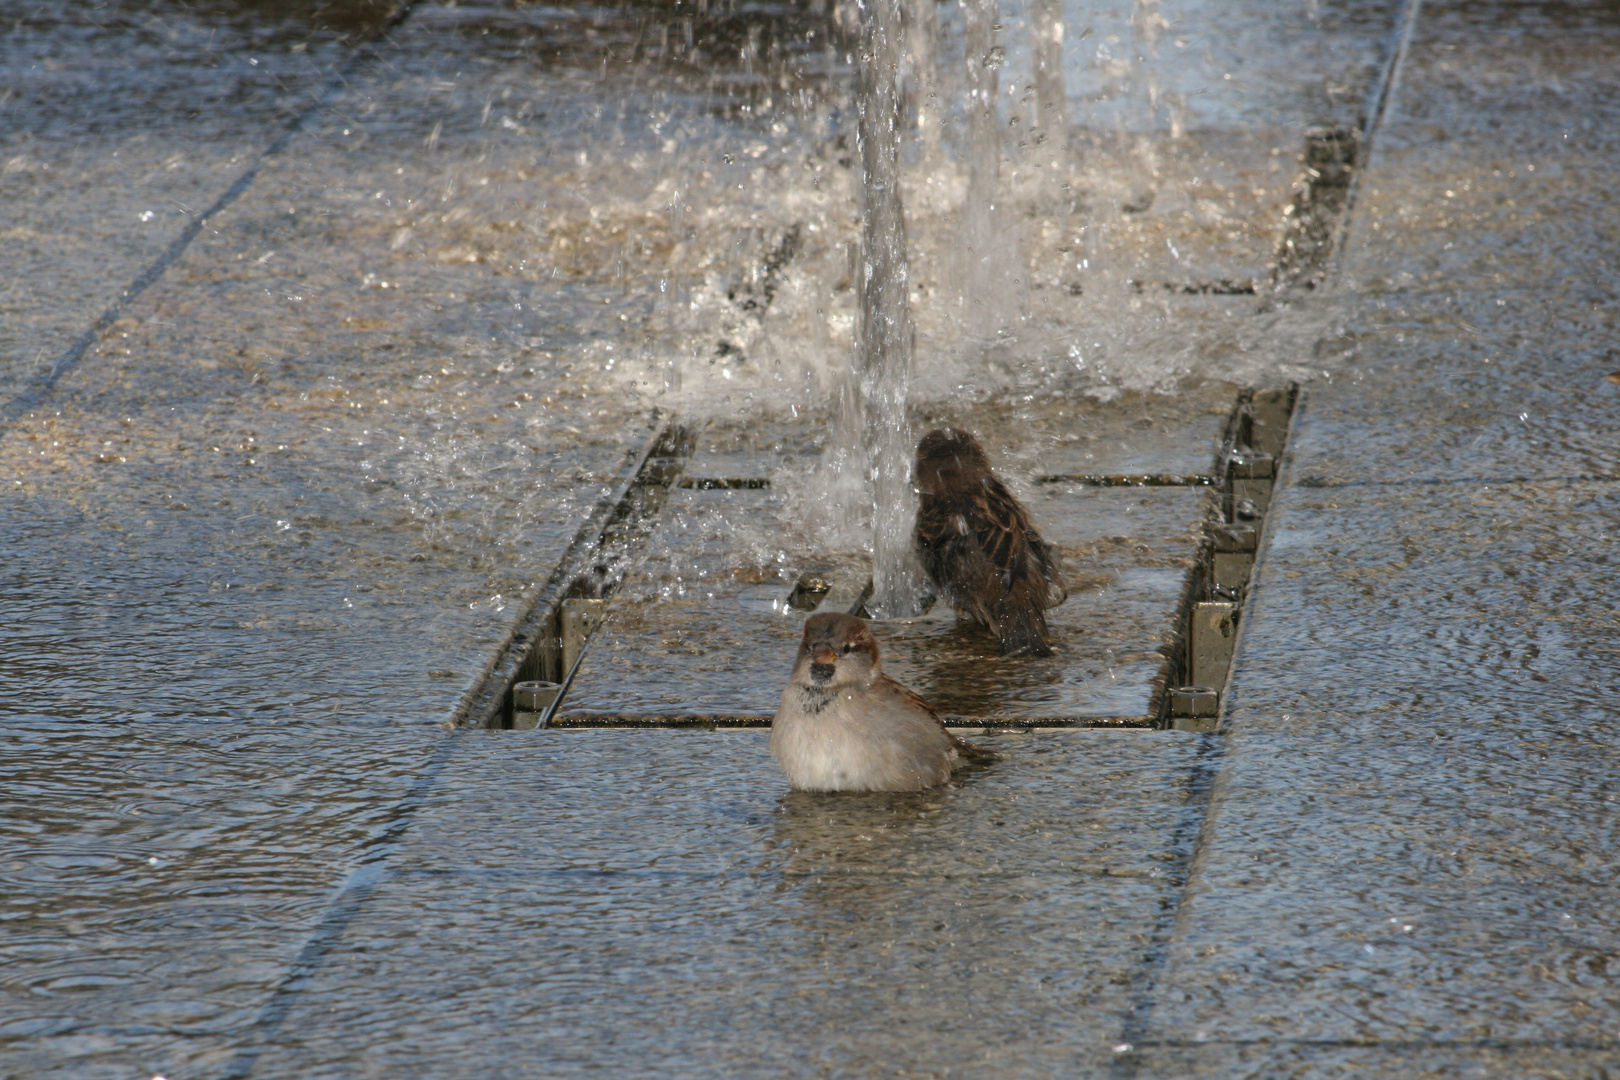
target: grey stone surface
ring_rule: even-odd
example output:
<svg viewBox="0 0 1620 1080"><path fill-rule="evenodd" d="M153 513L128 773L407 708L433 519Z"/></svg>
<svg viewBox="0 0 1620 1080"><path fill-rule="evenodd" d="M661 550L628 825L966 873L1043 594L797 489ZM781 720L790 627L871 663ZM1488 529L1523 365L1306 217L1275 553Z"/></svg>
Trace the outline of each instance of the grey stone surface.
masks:
<svg viewBox="0 0 1620 1080"><path fill-rule="evenodd" d="M1193 872L1130 1066L1138 1075L1604 1076L1620 1065L1620 994L1616 994L1616 707L1610 690L1620 606L1611 565L1620 493L1611 480L1620 464L1609 335L1618 308L1611 275L1619 219L1602 178L1620 153L1611 119L1620 113L1620 22L1611 8L1426 4L1383 147L1368 175L1346 275L1357 291L1341 375L1309 391L1236 660L1225 753Z"/></svg>
<svg viewBox="0 0 1620 1080"><path fill-rule="evenodd" d="M218 1075L239 1033L250 1031L291 963L328 918L341 885L381 851L408 793L431 768L438 739L432 729L370 727L363 739L352 729L274 719L243 726L212 721L128 723L9 718L0 759L0 1076L82 1078Z"/></svg>
<svg viewBox="0 0 1620 1080"><path fill-rule="evenodd" d="M964 338L944 312L956 218L952 174L911 191L926 372L961 394L937 416L970 418L983 394L1082 387L1222 395L1235 379L1315 371L1243 635L1225 739L1117 732L991 738L1003 760L941 792L892 800L788 797L756 733L443 733L435 730L623 455L661 391L724 415L788 416L826 390L803 360L847 347L849 190L828 130L740 111L765 78L742 62L746 33L700 66L649 61L638 113L601 61L651 46L621 13L585 26L561 8L424 4L40 405L0 432L7 619L0 623L0 893L0 1076L658 1075L1591 1076L1620 1068L1614 873L1613 535L1614 201L1620 32L1611 6L1430 2L1363 185L1339 295L1256 314L1249 300L1165 293L1183 277L1260 274L1279 231L1302 127L1354 121L1394 12L1389 3L1183 10L1136 67L1094 49L1133 31L1119 12L1071 39L1080 97L1124 125L1084 139L1079 198L1049 199L1035 152L1007 164L1026 252L1007 328ZM203 45L204 17L250 9L129 3L114 9L11 4L3 63L27 86L5 99L3 391L8 403L266 142L346 54L342 28L265 36L265 8ZM1020 484L1046 468L1203 466L1216 413L1164 435L1175 412L1124 393L1076 439L1051 429L999 464ZM795 221L816 239L763 315L726 296L760 297L759 260ZM1153 100L1180 136L1130 127ZM806 425L784 444L800 470L818 448ZM710 457L716 471L751 461L742 440ZM658 350L690 357L678 394ZM1032 425L1017 408L986 423L993 433Z"/></svg>
<svg viewBox="0 0 1620 1080"><path fill-rule="evenodd" d="M210 207L310 103L351 52L341 35L364 33L381 8L346 25L310 25L307 10L201 13L179 5L102 5L97 8L23 0L6 5L0 63L7 88L0 109L0 197L8 209L0 249L7 271L0 283L0 394L7 399L45 374L104 310L178 237L188 220Z"/></svg>
<svg viewBox="0 0 1620 1080"><path fill-rule="evenodd" d="M401 214L431 187L440 218L466 231L494 233L528 203L529 190L458 182L471 165L492 169L518 152L447 125L436 154L419 153L428 130L414 95L440 88L451 53L392 47L393 62L370 61L302 129L58 384L49 397L0 432L0 532L15 558L7 652L19 676L0 687L6 710L104 716L248 716L271 712L443 722L509 629L523 598L548 574L594 501L609 489L649 422L643 403L569 377L567 362L522 334L524 306L480 260L393 247ZM567 337L585 309L616 327L619 311L601 303L600 266L589 266L541 300L548 331ZM207 101L179 63L143 104L181 130L166 133L181 148L211 145L181 122L188 103ZM271 138L257 114L283 115L282 92L309 100L308 85L248 84L237 138ZM45 199L28 212L121 236L122 212L96 202L73 209ZM292 65L303 61L275 15L243 13L247 38ZM74 100L75 117L125 107L112 77ZM70 245L55 252L54 273L100 273L107 268ZM125 38L157 31L134 16L118 24ZM95 146L105 167L123 152L117 142ZM229 54L232 64L254 58L240 41ZM31 293L18 300L30 312L49 307ZM63 340L39 330L40 347L63 348ZM101 302L71 310L86 324Z"/></svg>
<svg viewBox="0 0 1620 1080"><path fill-rule="evenodd" d="M695 1076L945 1074L1041 1076L1108 1062L1140 950L1167 895L1198 809L1187 773L1203 742L1190 735L1095 732L984 738L1004 759L952 787L923 795L836 797L789 794L766 753L765 733L571 732L465 736L377 890L268 1039L253 1076L288 1077L355 1071L405 1072L428 1060L445 1076L550 1075Z"/></svg>
<svg viewBox="0 0 1620 1080"><path fill-rule="evenodd" d="M1229 707L1230 742L1155 1011L1154 1032L1185 1039L1530 1041L1615 1040L1618 999L1608 972L1620 930L1613 918L1616 804L1614 710L1602 673L1618 604L1590 586L1603 578L1618 493L1608 484L1535 491L1381 490L1377 514L1340 494L1294 489L1283 507L1240 649Z"/></svg>

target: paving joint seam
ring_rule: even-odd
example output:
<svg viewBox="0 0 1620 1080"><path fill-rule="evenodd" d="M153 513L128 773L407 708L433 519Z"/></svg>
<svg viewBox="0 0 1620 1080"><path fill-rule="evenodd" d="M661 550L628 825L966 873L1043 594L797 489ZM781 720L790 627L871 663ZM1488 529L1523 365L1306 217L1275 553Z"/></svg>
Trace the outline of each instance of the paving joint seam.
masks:
<svg viewBox="0 0 1620 1080"><path fill-rule="evenodd" d="M624 713L594 710L577 710L554 718L546 726L553 729L655 729L740 730L769 728L774 713ZM981 730L986 732L1025 731L1034 728L1149 730L1158 728L1159 720L1157 714L1129 715L1003 717L944 713L939 716L948 727Z"/></svg>
<svg viewBox="0 0 1620 1080"><path fill-rule="evenodd" d="M1620 1049L1620 1040L1567 1039L1552 1037L1544 1039L1389 1039L1346 1037L1334 1039L1276 1039L1260 1038L1248 1039L1218 1038L1202 1040L1165 1039L1144 1041L1133 1045L1133 1051L1157 1049L1198 1049L1208 1047L1295 1047L1332 1049L1345 1048L1387 1049L1405 1052L1452 1049L1523 1050L1567 1049L1609 1051Z"/></svg>
<svg viewBox="0 0 1620 1080"><path fill-rule="evenodd" d="M543 584L523 603L521 613L445 724L450 728L506 729L513 684L528 678L561 682L555 699L544 712L539 727L547 728L571 686L574 671L546 673L543 652L548 640L557 638L556 622L564 599L579 597L604 598L611 595L626 570L635 531L655 516L662 503L650 506L636 498L637 490L657 486L667 490L678 475L661 476L660 466L678 460L677 474L690 454L694 430L663 409L654 409L648 419L650 435L628 454L612 489L598 500ZM616 563L607 551L615 529L626 530L627 546ZM608 554L608 564L592 569L591 559ZM600 626L599 622L586 638L586 649Z"/></svg>
<svg viewBox="0 0 1620 1080"><path fill-rule="evenodd" d="M1350 240L1350 232L1362 178L1368 169L1374 150L1374 142L1398 83L1400 74L1410 47L1421 6L1422 0L1406 0L1394 31L1391 50L1385 66L1374 86L1372 100L1364 118L1357 164L1351 176L1341 220L1337 249L1331 262L1331 275L1336 280L1340 278Z"/></svg>
<svg viewBox="0 0 1620 1080"><path fill-rule="evenodd" d="M1307 476L1294 483L1294 487L1309 490L1331 490L1347 488L1378 487L1490 485L1509 486L1555 483L1612 483L1620 480L1620 475L1598 474L1551 476L1456 477L1376 479L1337 481Z"/></svg>
<svg viewBox="0 0 1620 1080"><path fill-rule="evenodd" d="M972 873L958 871L912 872L889 870L855 871L827 868L805 871L749 871L750 879L775 878L787 881L803 881L833 879L877 879L901 881L987 881L1020 880L1032 877L1065 878L1157 879L1163 875L1128 867L1074 866L1029 871L1001 869ZM430 879L549 881L560 879L626 879L656 881L707 882L736 880L740 875L735 871L654 871L634 869L601 869L582 867L565 869L423 868L398 871L390 875L391 880Z"/></svg>
<svg viewBox="0 0 1620 1080"><path fill-rule="evenodd" d="M326 959L379 886L392 877L386 862L396 851L459 743L458 732L448 732L438 739L423 768L385 818L379 831L361 845L359 861L344 879L254 1022L249 1027L245 1044L226 1065L219 1080L246 1080L290 1013L297 998L322 967Z"/></svg>
<svg viewBox="0 0 1620 1080"><path fill-rule="evenodd" d="M1213 822L1215 789L1226 762L1227 736L1226 715L1236 666L1259 590L1256 586L1274 534L1270 527L1279 496L1287 488L1293 469L1292 446L1309 404L1309 394L1303 386L1293 389L1287 421L1275 460L1272 493L1262 522L1240 609L1249 614L1239 618L1225 682L1220 694L1214 731L1204 735L1192 767L1188 770L1189 802L1165 847L1170 853L1186 852L1175 860L1170 887L1162 894L1141 964L1131 976L1130 1004L1121 1025L1119 1044L1128 1049L1112 1061L1113 1075L1134 1078L1138 1075L1138 1063L1129 1052L1150 1029L1157 1004L1158 988L1197 867Z"/></svg>
<svg viewBox="0 0 1620 1080"><path fill-rule="evenodd" d="M1164 849L1173 853L1185 849L1187 854L1165 875L1169 885L1158 902L1147 947L1130 979L1133 987L1117 1043L1134 1048L1148 1029L1157 1004L1158 979L1164 968L1180 915L1208 821L1214 785L1225 759L1225 736L1212 733L1198 736L1202 741L1188 776L1190 788L1189 799ZM1127 1052L1116 1057L1110 1070L1114 1076L1136 1078L1137 1064Z"/></svg>
<svg viewBox="0 0 1620 1080"><path fill-rule="evenodd" d="M52 365L48 372L19 391L0 411L0 440L25 412L42 404L65 375L76 367L100 337L123 313L126 309L178 262L204 227L247 192L267 164L279 157L308 121L346 87L352 70L373 54L373 46L410 16L417 0L403 0L395 12L359 41L350 56L329 76L312 101L294 116L283 130L208 208L193 217L161 255L139 273Z"/></svg>

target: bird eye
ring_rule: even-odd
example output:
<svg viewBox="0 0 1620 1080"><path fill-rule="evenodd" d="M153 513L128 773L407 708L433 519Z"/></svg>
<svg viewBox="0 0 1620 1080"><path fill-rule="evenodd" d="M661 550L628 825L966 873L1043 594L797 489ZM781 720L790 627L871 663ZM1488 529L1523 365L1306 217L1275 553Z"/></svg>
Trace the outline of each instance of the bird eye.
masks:
<svg viewBox="0 0 1620 1080"><path fill-rule="evenodd" d="M843 648L843 653L847 655L853 652L854 648L853 644L846 644Z"/></svg>

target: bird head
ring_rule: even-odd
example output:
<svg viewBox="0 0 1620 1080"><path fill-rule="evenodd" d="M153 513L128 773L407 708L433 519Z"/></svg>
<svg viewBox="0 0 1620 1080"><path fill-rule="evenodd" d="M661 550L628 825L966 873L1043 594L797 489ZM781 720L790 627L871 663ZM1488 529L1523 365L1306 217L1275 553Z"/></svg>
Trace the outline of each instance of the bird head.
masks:
<svg viewBox="0 0 1620 1080"><path fill-rule="evenodd" d="M940 495L952 490L963 490L989 476L991 472L989 460L973 434L954 428L944 427L932 430L923 436L918 445L915 475L917 487L925 494Z"/></svg>
<svg viewBox="0 0 1620 1080"><path fill-rule="evenodd" d="M821 613L813 616L806 621L796 665L796 675L814 687L828 689L867 684L877 677L880 670L878 645L866 622L854 616L840 613Z"/></svg>

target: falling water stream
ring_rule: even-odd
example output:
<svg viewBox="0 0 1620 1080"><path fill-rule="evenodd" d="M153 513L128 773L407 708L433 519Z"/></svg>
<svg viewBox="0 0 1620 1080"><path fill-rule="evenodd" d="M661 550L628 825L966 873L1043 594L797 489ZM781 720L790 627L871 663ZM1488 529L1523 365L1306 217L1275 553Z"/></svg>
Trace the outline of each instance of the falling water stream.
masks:
<svg viewBox="0 0 1620 1080"><path fill-rule="evenodd" d="M857 99L858 137L862 167L862 255L858 286L861 298L860 329L856 362L873 501L873 593L867 608L876 617L903 617L919 612L922 589L920 570L910 544L916 504L910 488L912 435L907 408L912 374L914 335L909 302L909 272L900 184L900 113L899 72L904 43L899 0L867 0L861 7L862 27Z"/></svg>
<svg viewBox="0 0 1620 1080"><path fill-rule="evenodd" d="M968 110L967 189L963 212L961 295L964 320L970 324L996 318L1002 291L998 287L990 261L1001 156L998 111L998 69L1004 56L995 43L998 14L997 0L963 0L966 105Z"/></svg>

